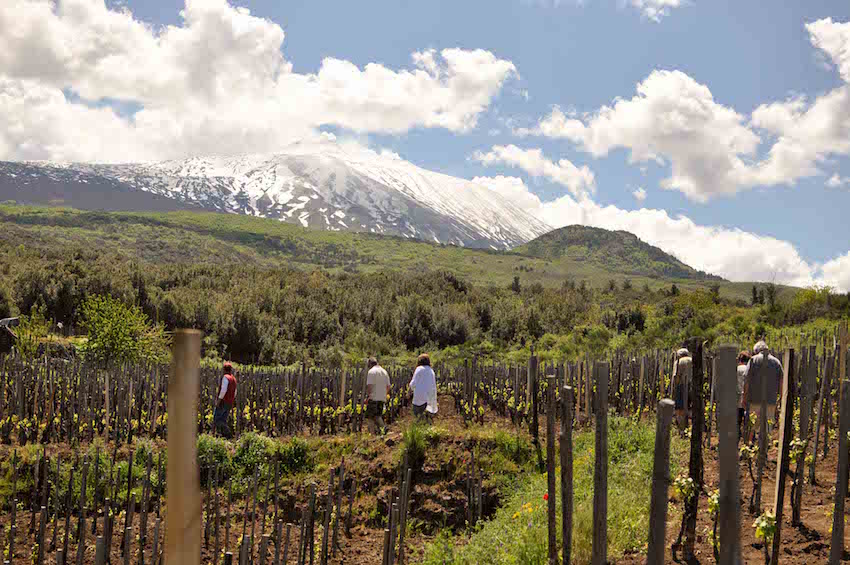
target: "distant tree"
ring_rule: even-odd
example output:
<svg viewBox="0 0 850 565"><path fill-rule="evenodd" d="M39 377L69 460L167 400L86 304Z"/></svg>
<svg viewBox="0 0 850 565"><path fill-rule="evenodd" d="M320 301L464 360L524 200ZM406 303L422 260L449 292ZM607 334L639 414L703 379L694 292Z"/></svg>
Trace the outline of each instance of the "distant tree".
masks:
<svg viewBox="0 0 850 565"><path fill-rule="evenodd" d="M12 300L10 294L4 286L0 286L0 318L6 318L11 316L12 310Z"/></svg>
<svg viewBox="0 0 850 565"><path fill-rule="evenodd" d="M526 323L526 328L529 335L534 339L538 339L545 333L540 318L540 316L536 308L530 309Z"/></svg>
<svg viewBox="0 0 850 565"><path fill-rule="evenodd" d="M765 292L764 288L760 289L759 288L758 298L758 302L761 306L765 304Z"/></svg>
<svg viewBox="0 0 850 565"><path fill-rule="evenodd" d="M107 295L91 295L83 305L83 324L88 333L88 339L83 349L85 355L104 363L117 362L134 362L145 360L162 362L167 358L169 341L161 326L153 326L138 306L127 306L122 302Z"/></svg>
<svg viewBox="0 0 850 565"><path fill-rule="evenodd" d="M643 288L643 293L645 294L649 294L652 292L648 284L649 283L644 283Z"/></svg>
<svg viewBox="0 0 850 565"><path fill-rule="evenodd" d="M519 276L514 275L512 283L510 287L510 290L518 294L521 292L521 285Z"/></svg>
<svg viewBox="0 0 850 565"><path fill-rule="evenodd" d="M28 359L34 359L38 354L39 345L43 343L48 336L50 324L44 315L44 307L34 306L29 316L22 316L19 325L15 330L17 337L16 347L23 358Z"/></svg>
<svg viewBox="0 0 850 565"><path fill-rule="evenodd" d="M757 286L753 284L752 289L752 295L751 302L752 306L753 306L757 305L759 301L758 290Z"/></svg>
<svg viewBox="0 0 850 565"><path fill-rule="evenodd" d="M608 292L615 292L617 289L617 284L615 280L613 279L609 279L607 288Z"/></svg>
<svg viewBox="0 0 850 565"><path fill-rule="evenodd" d="M673 283L670 290L670 295L673 296L678 296L680 295L680 291L678 287L675 283Z"/></svg>
<svg viewBox="0 0 850 565"><path fill-rule="evenodd" d="M625 291L631 290L633 287L631 280L627 278L623 281L622 288Z"/></svg>
<svg viewBox="0 0 850 565"><path fill-rule="evenodd" d="M720 285L715 283L711 285L710 289L710 293L713 301L716 305L720 303Z"/></svg>
<svg viewBox="0 0 850 565"><path fill-rule="evenodd" d="M767 302L768 305L771 310L775 309L776 305L776 296L777 292L776 285L772 283L768 283L765 287Z"/></svg>

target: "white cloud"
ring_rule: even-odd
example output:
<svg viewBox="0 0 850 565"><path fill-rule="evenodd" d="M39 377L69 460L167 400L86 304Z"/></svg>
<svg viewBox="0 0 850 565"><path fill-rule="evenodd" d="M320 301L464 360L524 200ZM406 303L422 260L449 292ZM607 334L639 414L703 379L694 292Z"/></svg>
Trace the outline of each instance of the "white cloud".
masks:
<svg viewBox="0 0 850 565"><path fill-rule="evenodd" d="M647 193L645 189L641 187L636 188L632 193L635 198L638 202L644 202L647 197Z"/></svg>
<svg viewBox="0 0 850 565"><path fill-rule="evenodd" d="M622 5L628 4L641 12L643 16L652 21L657 23L670 14L671 9L682 6L686 3L685 0L621 0ZM557 7L566 4L573 4L579 6L584 6L588 0L522 0L527 4Z"/></svg>
<svg viewBox="0 0 850 565"><path fill-rule="evenodd" d="M822 279L821 283L845 292L850 292L850 251L848 253L825 263L822 268Z"/></svg>
<svg viewBox="0 0 850 565"><path fill-rule="evenodd" d="M630 99L617 99L612 106L605 106L582 120L568 116L557 107L531 130L517 130L521 134L534 134L571 140L596 157L601 157L618 148L629 149L631 163L655 162L660 164L670 162L671 176L662 182L662 188L681 191L693 200L704 201L715 195L733 193L748 180L748 167L741 157L754 155L760 140L744 123L744 117L730 108L717 103L708 88L680 71L653 71L637 88L637 95Z"/></svg>
<svg viewBox="0 0 850 565"><path fill-rule="evenodd" d="M801 96L759 106L749 118L715 101L708 87L679 71L653 71L637 88L637 94L630 99L616 98L612 104L587 115L568 114L556 107L534 127L515 129L516 134L568 139L596 157L601 157L618 148L629 149L631 163L653 162L670 165L671 175L661 183L663 188L680 191L694 201L705 202L711 198L761 186L790 185L802 178L823 174L819 166L831 156L850 154L850 84L843 85L810 100ZM850 81L850 23L838 23L826 18L806 25L812 43L832 60L845 82ZM766 154L760 157L759 146L772 141Z"/></svg>
<svg viewBox="0 0 850 565"><path fill-rule="evenodd" d="M541 200L529 190L522 179L515 177L502 176L500 175L495 177L476 177L472 179L473 183L484 186L497 193L519 208L534 215L539 213L542 205Z"/></svg>
<svg viewBox="0 0 850 565"><path fill-rule="evenodd" d="M837 67L841 76L845 82L850 83L850 22L840 23L834 22L831 17L806 24L806 28L810 35L811 40L814 46L820 49L829 56Z"/></svg>
<svg viewBox="0 0 850 565"><path fill-rule="evenodd" d="M361 133L399 133L417 127L466 131L476 126L477 119L516 71L512 63L483 50L444 49L413 53L411 69L394 70L373 62L361 68L347 61L327 57L315 74L295 74L281 51L285 34L279 24L251 15L247 9L233 7L225 0L186 0L182 25L156 29L133 18L128 10L108 9L102 1L88 0L8 0L0 3L0 120L27 127L23 133L0 128L0 159L31 158L97 160L130 160L179 157L195 154L273 151L296 139L315 136L317 126L335 125ZM89 106L102 106L112 100L128 101L141 107L130 119L109 111L86 112ZM85 114L86 136L95 139L79 144L80 131L68 131L62 125L75 123ZM23 106L10 98L25 90L32 100Z"/></svg>
<svg viewBox="0 0 850 565"><path fill-rule="evenodd" d="M832 188L840 188L844 186L850 186L850 177L842 177L836 173L831 176L826 182L826 186Z"/></svg>
<svg viewBox="0 0 850 565"><path fill-rule="evenodd" d="M523 149L513 145L504 146L495 144L488 153L477 151L470 158L488 166L500 164L519 168L534 177L544 177L568 188L572 194L581 197L595 190L595 178L593 172L586 166L578 167L565 158L555 162L545 157L541 149Z"/></svg>
<svg viewBox="0 0 850 565"><path fill-rule="evenodd" d="M644 16L655 22L660 22L663 17L669 15L671 9L679 7L684 4L682 0L630 0L630 4L641 11Z"/></svg>

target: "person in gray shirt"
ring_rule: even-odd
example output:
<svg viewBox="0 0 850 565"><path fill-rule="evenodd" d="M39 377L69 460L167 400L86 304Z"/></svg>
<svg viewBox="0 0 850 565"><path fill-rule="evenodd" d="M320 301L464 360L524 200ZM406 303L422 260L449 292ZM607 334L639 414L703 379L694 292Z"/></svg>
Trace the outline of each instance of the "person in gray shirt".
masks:
<svg viewBox="0 0 850 565"><path fill-rule="evenodd" d="M768 425L768 433L770 432L771 420L776 421L776 409L777 399L780 394L783 375L783 368L779 359L769 353L769 349L765 341L761 340L753 346L753 355L747 366L744 388L744 399L750 413L754 413L761 417L762 397L762 378L766 378L766 398ZM754 441L755 425L750 433L749 442ZM762 370L765 363L767 363L766 369Z"/></svg>

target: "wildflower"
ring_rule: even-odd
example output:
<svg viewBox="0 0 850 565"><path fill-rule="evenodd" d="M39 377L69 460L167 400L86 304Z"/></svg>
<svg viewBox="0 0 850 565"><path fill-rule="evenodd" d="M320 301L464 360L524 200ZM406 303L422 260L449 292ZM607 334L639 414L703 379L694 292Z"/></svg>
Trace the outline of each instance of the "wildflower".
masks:
<svg viewBox="0 0 850 565"><path fill-rule="evenodd" d="M543 496L544 501L548 501L549 500L549 496L548 493L545 493Z"/></svg>

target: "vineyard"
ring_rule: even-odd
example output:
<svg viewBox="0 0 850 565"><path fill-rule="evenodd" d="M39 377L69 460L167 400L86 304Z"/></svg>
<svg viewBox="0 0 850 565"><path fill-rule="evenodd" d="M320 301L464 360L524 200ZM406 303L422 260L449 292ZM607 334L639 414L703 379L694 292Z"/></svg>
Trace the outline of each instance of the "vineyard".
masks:
<svg viewBox="0 0 850 565"><path fill-rule="evenodd" d="M731 563L736 553L749 562L837 562L844 558L848 412L847 335L844 327L834 335L817 335L774 352L785 363L784 390L777 425L756 430L755 444L738 443L735 422L735 348L693 340L692 420L683 437L671 432L670 355L660 350L559 363L541 362L535 354L523 366L474 358L436 367L441 409L431 424L412 421L406 390L410 367L388 367L392 384L384 417L391 431L384 438L365 433L365 372L362 367L271 369L242 366L234 415L234 441L210 433L221 367L201 366L199 333L177 332L171 366L136 364L109 366L93 362L7 355L0 360L0 470L4 559L11 563L157 563L200 559L205 563L577 563L689 561ZM494 541L516 529L514 542Z"/></svg>

